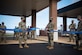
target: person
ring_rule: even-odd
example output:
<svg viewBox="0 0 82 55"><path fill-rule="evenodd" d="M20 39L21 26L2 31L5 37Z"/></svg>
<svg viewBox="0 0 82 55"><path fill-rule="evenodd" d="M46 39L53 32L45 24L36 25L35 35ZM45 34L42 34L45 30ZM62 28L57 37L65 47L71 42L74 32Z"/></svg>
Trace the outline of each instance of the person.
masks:
<svg viewBox="0 0 82 55"><path fill-rule="evenodd" d="M0 42L2 42L2 37L1 36L2 32L1 27L1 23L0 25Z"/></svg>
<svg viewBox="0 0 82 55"><path fill-rule="evenodd" d="M27 34L28 39L31 38L30 34L28 33L30 33L29 29L30 27L28 25L27 31L29 32L26 32Z"/></svg>
<svg viewBox="0 0 82 55"><path fill-rule="evenodd" d="M53 38L53 33L54 32L50 31L54 29L54 24L52 22L52 18L53 20L52 16L49 21L49 25L48 23L47 28L48 33L47 31L48 35L48 44L47 48L50 49L54 49L54 45Z"/></svg>
<svg viewBox="0 0 82 55"><path fill-rule="evenodd" d="M36 28L36 36L39 37L39 33L40 33L38 28L37 30Z"/></svg>
<svg viewBox="0 0 82 55"><path fill-rule="evenodd" d="M1 26L2 30L2 35L1 35L3 39L3 40L6 44L6 35L5 37L6 32L6 30L5 32L6 26L5 27L4 23L3 21Z"/></svg>
<svg viewBox="0 0 82 55"><path fill-rule="evenodd" d="M34 37L34 33L32 29L31 31L31 39L35 38ZM33 26L29 27L32 28L32 27Z"/></svg>
<svg viewBox="0 0 82 55"><path fill-rule="evenodd" d="M76 46L73 48L80 50L82 50L82 33L80 34L78 33L76 37ZM79 32L82 31L82 15L80 15L77 17L79 22L78 23L77 31Z"/></svg>
<svg viewBox="0 0 82 55"><path fill-rule="evenodd" d="M34 31L32 25L30 28L31 35L31 39L35 39L35 29Z"/></svg>
<svg viewBox="0 0 82 55"><path fill-rule="evenodd" d="M63 30L63 25L61 23L60 28L60 35L62 38Z"/></svg>
<svg viewBox="0 0 82 55"><path fill-rule="evenodd" d="M23 48L22 43L23 39L24 41L24 47L29 48L29 47L26 42L27 38L26 33L25 29L26 31L26 27L25 18L23 17L21 17L21 22L19 22L19 29L22 30L19 34L20 35L19 38L19 48Z"/></svg>
<svg viewBox="0 0 82 55"><path fill-rule="evenodd" d="M74 20L72 20L70 25L69 26L70 32L74 32L76 28L76 23L75 25ZM74 36L76 36L72 33L70 33L69 37L69 41L67 42L71 42L73 40L74 43Z"/></svg>
<svg viewBox="0 0 82 55"><path fill-rule="evenodd" d="M18 39L18 35L19 33L15 31L15 30L19 29L19 28L15 26L14 35L14 38L15 36L17 41Z"/></svg>

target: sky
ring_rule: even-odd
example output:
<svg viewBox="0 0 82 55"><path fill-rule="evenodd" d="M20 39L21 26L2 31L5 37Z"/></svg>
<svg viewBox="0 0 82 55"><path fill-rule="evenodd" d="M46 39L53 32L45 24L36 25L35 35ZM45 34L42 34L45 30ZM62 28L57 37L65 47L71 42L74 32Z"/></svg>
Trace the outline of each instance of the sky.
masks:
<svg viewBox="0 0 82 55"><path fill-rule="evenodd" d="M46 8L42 10L36 14L36 27L41 28L39 29L44 29L48 23L49 21L49 7ZM18 28L18 24L21 20L20 21L20 17L16 16L12 16L4 15L0 15L0 23L3 22L5 23L6 27L11 29L15 28L16 25ZM57 3L57 9L59 9L69 5L78 1L80 0L61 0L61 1ZM63 20L62 17L57 17L57 28L60 29L60 25L63 24ZM26 24L27 28L29 26L31 26L31 16L30 16L26 18ZM68 27L70 23L71 23L71 19L68 19L67 23ZM74 18L75 22L79 22L75 19ZM68 28L66 29L70 30ZM69 22L69 23L68 24L68 22Z"/></svg>

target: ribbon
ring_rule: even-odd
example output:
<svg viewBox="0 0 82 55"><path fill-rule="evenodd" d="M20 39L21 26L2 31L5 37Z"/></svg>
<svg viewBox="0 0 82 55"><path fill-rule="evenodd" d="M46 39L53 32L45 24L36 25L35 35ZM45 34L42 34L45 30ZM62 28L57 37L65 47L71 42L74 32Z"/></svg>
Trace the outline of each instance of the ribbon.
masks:
<svg viewBox="0 0 82 55"><path fill-rule="evenodd" d="M19 32L23 32L25 30L20 29L10 29L4 28L0 28L0 30L10 31ZM40 29L38 28L29 28L27 31L26 29L25 32L29 32L34 30L35 32L36 29Z"/></svg>
<svg viewBox="0 0 82 55"><path fill-rule="evenodd" d="M59 32L63 33L76 34L82 34L82 31L58 31L50 30L50 32ZM4 28L0 28L0 30L11 31L18 32L22 32L25 30L20 29L10 29ZM27 32L34 31L37 29L40 29L38 28L28 28L30 29L24 31Z"/></svg>

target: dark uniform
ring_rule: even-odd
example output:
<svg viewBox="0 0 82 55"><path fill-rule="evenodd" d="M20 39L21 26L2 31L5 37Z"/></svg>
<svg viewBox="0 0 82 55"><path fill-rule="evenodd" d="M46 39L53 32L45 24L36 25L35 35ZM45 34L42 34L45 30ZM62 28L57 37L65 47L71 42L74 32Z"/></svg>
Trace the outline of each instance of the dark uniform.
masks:
<svg viewBox="0 0 82 55"><path fill-rule="evenodd" d="M52 49L54 48L53 35L54 32L50 30L53 30L54 28L54 24L52 22L52 18L51 18L48 25L47 24L48 31L47 29L48 33L48 44L47 48Z"/></svg>
<svg viewBox="0 0 82 55"><path fill-rule="evenodd" d="M75 29L76 25L74 22L74 20L72 20L72 22L69 26L69 28L71 32L75 31L76 27ZM70 33L69 40L70 43L72 39L74 43L74 38L75 34Z"/></svg>
<svg viewBox="0 0 82 55"><path fill-rule="evenodd" d="M23 21L20 22L19 23L19 29L21 29L23 31L19 33L20 37L19 35L19 47L22 48L23 48L22 43L23 40L25 45L23 46L28 48L30 46L27 46L26 39L27 41L26 31L25 33L26 27L26 23L24 21L26 19L22 18L20 19Z"/></svg>

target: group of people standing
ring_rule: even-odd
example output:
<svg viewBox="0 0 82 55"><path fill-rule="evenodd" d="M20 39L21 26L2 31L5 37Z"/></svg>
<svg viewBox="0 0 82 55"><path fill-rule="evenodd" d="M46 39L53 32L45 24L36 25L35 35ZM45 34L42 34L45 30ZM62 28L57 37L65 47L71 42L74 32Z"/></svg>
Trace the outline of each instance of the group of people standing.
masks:
<svg viewBox="0 0 82 55"><path fill-rule="evenodd" d="M75 49L82 50L82 33L79 32L82 32L82 15L79 15L77 18L79 22L78 21L78 25L76 29L76 23L75 25L74 20L72 20L70 26L69 24L70 33L69 37L69 41L70 43L73 39L73 43L75 40L76 45L74 47ZM51 30L54 30L54 24L52 22L52 18L50 18L49 23L47 26L47 29L48 33L47 31L48 35L48 44L50 44L46 47L49 49L53 49L54 48L53 35L54 32L51 32ZM74 33L73 32L77 31L79 33ZM63 31L62 30L62 32L63 32ZM72 33L71 33L71 32L72 32Z"/></svg>
<svg viewBox="0 0 82 55"><path fill-rule="evenodd" d="M77 19L79 22L78 21L78 26L76 28L76 23L75 25L74 20L72 20L70 25L69 26L70 33L69 37L69 41L67 42L72 42L70 41L74 40L72 41L76 43L76 47L73 47L77 49L82 49L82 33L79 32L81 32L82 32L82 15L79 15L77 18ZM74 32L78 32L78 33L72 33ZM64 26L60 26L62 27ZM63 29L64 28L62 28L62 29ZM63 31L62 30L62 32L63 32Z"/></svg>
<svg viewBox="0 0 82 55"><path fill-rule="evenodd" d="M23 48L22 42L24 42L24 47L29 48L29 46L27 44L27 36L28 34L32 34L31 36L31 38L33 34L34 35L34 31L31 33L30 31L28 32L24 31L28 29L29 29L29 28L30 27L26 28L26 24L25 19L24 17L21 17L21 20L18 25L19 27L17 28L22 30L22 32L19 32L17 33L19 42L19 48ZM48 44L47 48L50 49L54 49L53 35L54 31L53 33L54 28L54 24L52 22L53 18L51 17L49 21L49 23L46 28L48 36ZM78 21L78 26L76 30L76 25L75 24L73 19L72 22L69 26L70 32L73 31L78 31L78 32L82 31L82 16L80 15L77 17L79 22ZM76 46L73 48L82 49L81 45L82 47L82 34L78 34L80 33L76 34L75 40L76 42ZM1 25L0 23L0 28L4 28L2 29L0 29L0 43L3 39L6 43L6 39L4 35L5 35L6 31L4 29L7 27L3 24L5 23L3 21ZM74 34L70 34L69 39L70 42L73 38L73 40L74 42L74 40L73 36L74 38ZM31 26L30 29L31 27L32 28Z"/></svg>
<svg viewBox="0 0 82 55"><path fill-rule="evenodd" d="M53 34L54 32L50 30L54 30L54 24L52 23L53 18L51 17L49 21L49 24L48 24L46 29L48 34L48 46L47 46L48 49L54 49ZM82 16L81 15L77 17L79 22L78 22L78 27L76 28L76 24L74 23L74 20L72 20L72 23L69 25L70 33L71 31L78 31L79 32L82 31ZM80 34L78 33L78 34L77 33L75 38L76 46L77 49L81 49L82 47L81 46L82 45L82 34ZM21 19L22 21L19 24L20 29L24 30L25 29L25 23L22 23L24 21ZM74 37L74 34L70 34L70 36L69 36L69 41L71 41L73 39L74 42L74 38L73 38ZM19 44L20 44L19 46L22 48L21 46L23 45L21 45L21 41L19 41ZM24 32L22 32L23 34L22 35L24 36L23 34L24 34ZM28 46L25 44L25 46ZM24 25L24 26L23 26ZM21 33L20 34L21 34ZM20 37L21 38L21 37ZM25 43L26 43L26 42Z"/></svg>
<svg viewBox="0 0 82 55"><path fill-rule="evenodd" d="M21 16L21 22L19 22L19 29L21 29L23 31L19 33L19 48L23 48L22 43L23 39L24 41L24 47L29 48L29 45L28 47L26 40L27 42L27 35L26 37L27 34L28 33L30 34L30 31L28 32L26 33L25 30L28 29L26 27L26 23L23 21L25 21L24 17L22 18ZM54 28L54 24L52 22L52 18L53 20L52 16L49 21L49 24L48 24L46 29L48 34L48 44L47 48L49 49L53 49L54 48L53 35L54 32L50 30L53 30ZM33 35L34 35L34 31L33 30L31 34ZM29 29L29 26L28 28ZM30 26L30 28L31 28L31 27ZM32 37L32 36L31 35L31 37Z"/></svg>
<svg viewBox="0 0 82 55"><path fill-rule="evenodd" d="M78 25L76 29L76 23L75 25L74 20L72 20L70 25L69 26L70 32L73 32L71 33L70 33L69 37L69 41L70 43L73 39L73 43L75 40L76 46L77 47L73 47L80 50L82 50L82 33L79 32L82 32L82 15L79 15L77 18L79 22L78 21ZM79 33L72 33L76 31L77 31Z"/></svg>
<svg viewBox="0 0 82 55"><path fill-rule="evenodd" d="M6 25L5 27L4 23L3 21L0 25L0 42L5 42L6 44L6 36L5 35L6 31L3 29L6 29Z"/></svg>

